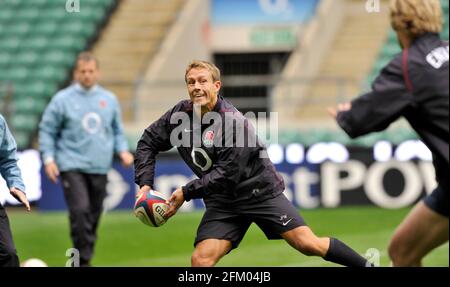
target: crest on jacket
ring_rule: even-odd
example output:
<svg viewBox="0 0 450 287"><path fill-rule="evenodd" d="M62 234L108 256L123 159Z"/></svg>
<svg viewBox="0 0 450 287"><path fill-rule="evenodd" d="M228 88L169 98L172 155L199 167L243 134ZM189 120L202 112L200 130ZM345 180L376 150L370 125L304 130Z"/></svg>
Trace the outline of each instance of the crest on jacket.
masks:
<svg viewBox="0 0 450 287"><path fill-rule="evenodd" d="M210 130L208 131L206 131L203 138L203 143L205 147L212 147L214 143L214 131Z"/></svg>

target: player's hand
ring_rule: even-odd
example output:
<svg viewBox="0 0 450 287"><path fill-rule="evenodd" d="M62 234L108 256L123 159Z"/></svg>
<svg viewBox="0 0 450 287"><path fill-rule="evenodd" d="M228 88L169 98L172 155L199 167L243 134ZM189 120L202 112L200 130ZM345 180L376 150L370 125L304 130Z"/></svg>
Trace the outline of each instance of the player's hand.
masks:
<svg viewBox="0 0 450 287"><path fill-rule="evenodd" d="M28 211L30 211L31 210L30 205L26 196L25 193L18 189L14 187L13 186L10 190L10 193L15 199L23 204L27 210Z"/></svg>
<svg viewBox="0 0 450 287"><path fill-rule="evenodd" d="M350 110L352 106L350 102L346 102L348 103L338 104L338 106L336 108L332 107L328 107L327 110L330 116L332 116L335 120L336 118L338 113L341 112L345 112Z"/></svg>
<svg viewBox="0 0 450 287"><path fill-rule="evenodd" d="M167 201L170 206L166 213L165 214L166 219L168 219L174 215L176 214L177 210L181 207L185 200L184 197L183 193L181 188L179 188L173 192L171 196Z"/></svg>
<svg viewBox="0 0 450 287"><path fill-rule="evenodd" d="M59 170L57 164L53 161L45 164L45 172L48 177L53 183L57 183L58 179L56 178L60 175Z"/></svg>
<svg viewBox="0 0 450 287"><path fill-rule="evenodd" d="M146 185L142 186L139 190L136 195L136 199L140 197L142 194L151 190L151 187L149 185Z"/></svg>
<svg viewBox="0 0 450 287"><path fill-rule="evenodd" d="M119 155L121 162L124 167L129 167L133 164L134 160L134 157L130 152L126 151L122 151Z"/></svg>

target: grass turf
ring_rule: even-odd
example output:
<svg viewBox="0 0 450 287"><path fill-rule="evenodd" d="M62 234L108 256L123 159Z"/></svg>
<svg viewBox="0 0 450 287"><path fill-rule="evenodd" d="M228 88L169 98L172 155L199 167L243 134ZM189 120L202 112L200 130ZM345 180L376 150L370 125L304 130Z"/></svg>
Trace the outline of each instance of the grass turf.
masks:
<svg viewBox="0 0 450 287"><path fill-rule="evenodd" d="M159 228L150 228L139 222L131 212L120 211L103 214L98 232L96 254L92 263L95 266L189 266L197 226L203 212L179 213L165 225ZM339 238L364 256L369 248L379 249L381 266L388 266L387 245L395 228L410 209L388 210L372 207L346 207L335 209L302 210L301 213L309 225L318 236L331 236ZM71 247L69 232L68 217L65 212L50 212L46 213L35 211L30 214L13 210L8 213L16 246L21 260L29 258L40 258L50 266L65 266L67 249ZM222 259L217 266L338 266L316 257L308 257L299 253L282 240L267 240L261 230L253 223L240 246ZM424 260L424 266L449 266L449 247L448 243L431 252Z"/></svg>

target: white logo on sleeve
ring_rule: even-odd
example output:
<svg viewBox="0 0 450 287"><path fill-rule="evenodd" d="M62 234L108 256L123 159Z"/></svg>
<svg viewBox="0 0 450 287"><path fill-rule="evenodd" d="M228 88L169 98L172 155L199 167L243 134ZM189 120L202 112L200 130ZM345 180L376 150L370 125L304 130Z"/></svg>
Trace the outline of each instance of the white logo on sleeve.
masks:
<svg viewBox="0 0 450 287"><path fill-rule="evenodd" d="M99 132L101 127L102 121L101 117L96 113L92 112L91 112L84 115L82 121L82 125L85 131L86 131L91 134L94 134Z"/></svg>
<svg viewBox="0 0 450 287"><path fill-rule="evenodd" d="M427 62L433 67L437 69L441 68L445 63L449 61L449 46L445 46L447 47L440 47L435 49L429 53L426 57Z"/></svg>

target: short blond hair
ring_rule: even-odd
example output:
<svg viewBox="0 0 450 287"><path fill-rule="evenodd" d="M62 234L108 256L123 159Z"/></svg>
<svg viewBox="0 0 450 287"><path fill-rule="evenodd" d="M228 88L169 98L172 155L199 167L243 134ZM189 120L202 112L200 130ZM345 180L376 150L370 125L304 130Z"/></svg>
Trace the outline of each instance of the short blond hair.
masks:
<svg viewBox="0 0 450 287"><path fill-rule="evenodd" d="M211 73L213 82L220 81L221 75L220 71L215 64L205 61L197 60L193 60L195 61L190 62L187 67L185 73L185 80L187 84L187 74L188 74L190 70L197 68L202 68L207 70Z"/></svg>
<svg viewBox="0 0 450 287"><path fill-rule="evenodd" d="M442 11L440 0L391 0L390 4L391 24L393 29L397 31L403 31L413 38L420 36L426 33L441 33L443 24Z"/></svg>

